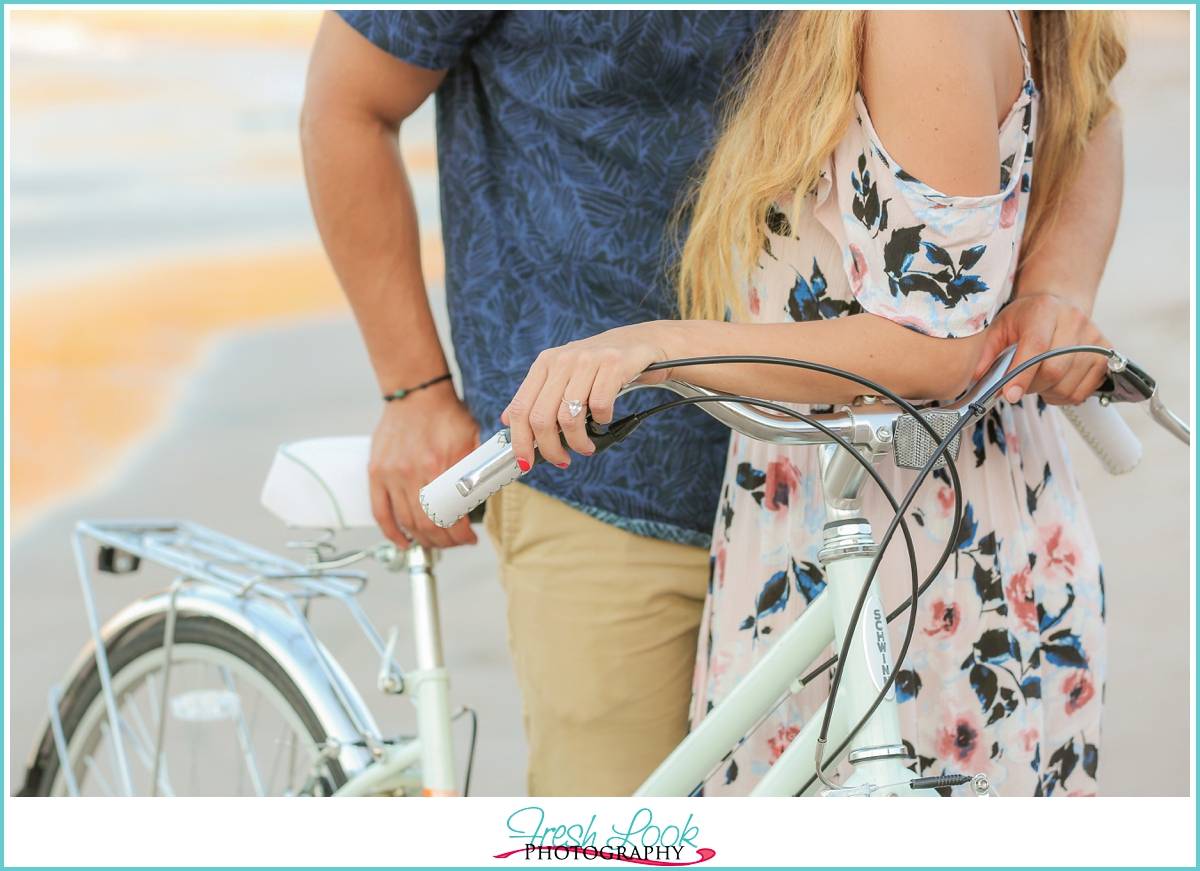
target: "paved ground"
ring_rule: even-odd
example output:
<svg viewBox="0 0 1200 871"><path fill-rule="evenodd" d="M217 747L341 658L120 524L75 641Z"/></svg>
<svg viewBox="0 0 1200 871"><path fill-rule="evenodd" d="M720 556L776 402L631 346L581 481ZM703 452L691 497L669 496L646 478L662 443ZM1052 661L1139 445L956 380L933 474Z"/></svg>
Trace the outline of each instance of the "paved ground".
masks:
<svg viewBox="0 0 1200 871"><path fill-rule="evenodd" d="M11 585L11 783L18 784L25 754L41 726L46 688L61 676L88 634L67 543L71 523L80 517L183 516L271 548L280 548L289 536L256 499L275 445L298 437L369 432L379 406L352 323L344 319L233 337L215 348L191 385L168 430L152 441L104 491L59 509L13 542ZM1105 559L1110 643L1100 782L1108 795L1187 795L1191 739L1191 586L1188 452L1135 409L1126 415L1146 447L1141 468L1119 479L1107 476L1076 439L1076 466ZM1185 40L1163 37L1140 42L1125 80L1127 175L1125 214L1096 315L1119 347L1158 377L1169 404L1189 417L1191 395L1188 164L1188 46ZM447 660L454 672L453 700L476 704L481 716L480 750L475 779L477 794L523 795L524 744L516 688L505 644L504 606L489 545L448 553L440 569ZM313 617L323 638L360 686L385 731L412 722L408 702L380 698L373 690L376 661L349 620L329 606ZM408 625L407 590L387 573L375 572L362 602L378 626ZM103 614L157 586L151 577L105 577L96 588Z"/></svg>
<svg viewBox="0 0 1200 871"><path fill-rule="evenodd" d="M258 504L258 495L276 445L296 438L370 432L379 404L355 328L348 318L232 338L215 348L189 390L170 430L142 451L124 475L103 493L66 507L41 522L15 543L12 564L12 783L18 786L27 750L42 726L47 688L60 678L89 634L68 543L72 523L78 518L183 517L280 552L292 535ZM479 746L472 791L481 795L524 795L525 748L516 683L507 653L503 595L497 582L493 554L486 541L480 546L446 553L439 569L446 658L453 671L452 704L473 703L480 715ZM316 631L359 686L385 734L413 728L411 702L379 695L374 689L378 661L359 629L335 603L325 603L312 609ZM408 581L371 566L371 580L360 602L383 635L395 623L411 638ZM95 587L102 618L133 598L163 586L170 578L141 572L130 576L99 575ZM345 545L372 543L378 535L344 535ZM402 640L398 659L403 667L413 668L413 656ZM462 747L469 733L461 727L457 733Z"/></svg>
<svg viewBox="0 0 1200 871"><path fill-rule="evenodd" d="M1194 571L1189 562L1189 546L1194 547L1194 522L1189 509L1189 488L1196 474L1183 447L1140 412L1128 410L1125 416L1143 442L1146 457L1135 472L1115 479L1103 472L1076 440L1073 455L1104 560L1108 604L1109 662L1100 778L1104 793L1116 795L1188 795L1194 736L1191 725L1194 648L1189 646L1189 628L1195 612ZM1102 287L1095 315L1116 346L1156 376L1168 403L1185 419L1190 419L1194 364L1194 291L1188 265L1193 243L1189 222L1188 185L1180 183L1189 166L1189 47L1186 40L1160 33L1134 42L1120 90L1125 119L1126 155L1125 203L1117 240Z"/></svg>

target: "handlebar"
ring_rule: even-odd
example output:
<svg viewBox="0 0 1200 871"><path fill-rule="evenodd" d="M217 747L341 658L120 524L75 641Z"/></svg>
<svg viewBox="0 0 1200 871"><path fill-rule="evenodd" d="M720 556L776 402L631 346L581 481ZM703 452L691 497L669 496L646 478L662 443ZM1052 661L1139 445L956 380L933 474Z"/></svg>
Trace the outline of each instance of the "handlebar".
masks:
<svg viewBox="0 0 1200 871"><path fill-rule="evenodd" d="M753 439L776 444L795 445L818 445L831 443L832 439L810 423L771 413L731 400L707 402L700 406L709 414L731 428ZM865 446L873 442L880 427L893 428L901 418L909 416L898 407L889 402L869 396L860 397L856 405L843 405L837 412L809 415L856 446ZM924 417L952 416L955 421L977 403L1001 380L1012 361L1015 351L1014 345L1001 353L981 378L957 400L950 404L921 411ZM654 385L635 383L627 386L621 393L647 387L662 387L683 397L723 395L718 392L680 381L669 381ZM901 462L901 452L909 452L909 447L893 439L898 465L920 468L925 461L913 466ZM990 409L998 398L998 394L986 401L984 410Z"/></svg>
<svg viewBox="0 0 1200 871"><path fill-rule="evenodd" d="M1128 471L1140 458L1140 445L1110 403L1114 402L1145 402L1153 418L1188 445L1191 429L1162 405L1155 380L1125 358L1110 351L1109 374L1090 402L1096 406L1087 416L1087 432L1072 414L1067 414L1111 472ZM509 439L508 429L498 432L420 491L420 502L427 515L439 526L449 527L523 473L517 465ZM857 448L868 448L877 455L890 446L897 467L922 469L939 446L927 429L900 407L869 394L831 413L808 415ZM648 387L664 388L683 398L705 398L699 407L730 428L756 440L783 445L823 445L835 441L815 425L748 405L738 398L681 381L674 380L652 385L631 383L620 394ZM958 399L946 405L919 409L923 419L943 438L965 415L983 416L1000 398L998 387L1005 379L1016 350L1014 345L1000 354L980 379ZM586 429L598 452L624 440L641 422L642 416L630 415L602 429L588 417ZM960 439L957 435L945 452L957 460ZM1130 463L1130 439L1136 447L1136 456ZM537 451L534 466L543 461ZM934 467L946 464L943 455Z"/></svg>

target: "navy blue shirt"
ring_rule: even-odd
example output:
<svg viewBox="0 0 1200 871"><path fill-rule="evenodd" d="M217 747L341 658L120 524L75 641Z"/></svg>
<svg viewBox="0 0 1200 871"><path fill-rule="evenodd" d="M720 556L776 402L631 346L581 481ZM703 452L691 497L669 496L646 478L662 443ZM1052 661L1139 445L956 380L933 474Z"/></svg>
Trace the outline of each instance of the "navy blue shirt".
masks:
<svg viewBox="0 0 1200 871"><path fill-rule="evenodd" d="M540 351L622 325L674 316L676 309L665 266L672 246L664 244L664 228L690 174L712 138L717 99L745 59L762 14L754 11L343 11L341 16L374 44L415 67L449 70L435 97L447 298L456 355L463 375L464 398L486 437L502 426L499 418ZM711 534L728 445L728 430L695 408L655 416L623 444L590 458L576 457L567 471L545 464L524 477L523 482L605 521L642 535L707 546ZM657 403L666 392L645 390L622 399L617 414Z"/></svg>

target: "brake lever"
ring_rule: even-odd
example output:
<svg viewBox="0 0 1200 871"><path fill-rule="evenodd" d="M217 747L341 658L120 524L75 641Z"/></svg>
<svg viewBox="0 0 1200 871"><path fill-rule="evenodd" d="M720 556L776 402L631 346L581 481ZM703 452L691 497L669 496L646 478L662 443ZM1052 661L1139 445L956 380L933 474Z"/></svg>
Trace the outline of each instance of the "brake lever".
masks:
<svg viewBox="0 0 1200 871"><path fill-rule="evenodd" d="M593 420L589 411L585 421L585 429L588 437L595 447L592 457L623 441L642 423L642 417L638 414L632 414L612 422L605 428ZM539 449L535 446L533 466L546 462ZM559 437L563 447L571 450L564 433L560 432Z"/></svg>
<svg viewBox="0 0 1200 871"><path fill-rule="evenodd" d="M1109 371L1101 385L1092 394L1098 397L1101 405L1106 406L1114 402L1146 403L1146 409L1156 422L1186 445L1190 445L1190 426L1169 410L1161 400L1156 380L1136 364L1119 354L1115 354L1109 361Z"/></svg>
<svg viewBox="0 0 1200 871"><path fill-rule="evenodd" d="M1151 400L1157 390L1156 380L1135 363L1118 354L1110 359L1108 372L1103 382L1094 392L1100 399L1102 404L1106 405L1112 402L1131 402L1138 403Z"/></svg>

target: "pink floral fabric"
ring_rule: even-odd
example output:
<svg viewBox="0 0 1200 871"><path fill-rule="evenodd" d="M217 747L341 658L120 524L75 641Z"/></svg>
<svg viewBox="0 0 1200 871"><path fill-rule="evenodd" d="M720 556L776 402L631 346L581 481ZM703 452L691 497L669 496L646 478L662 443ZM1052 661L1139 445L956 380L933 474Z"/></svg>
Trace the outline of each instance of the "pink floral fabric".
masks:
<svg viewBox="0 0 1200 871"><path fill-rule="evenodd" d="M811 207L816 220L840 246L854 301L864 310L936 337L964 337L983 331L1009 295L1023 222L1032 153L1035 91L1030 79L1000 129L1001 191L984 197L946 196L904 172L887 153L874 130L861 95L855 95L854 127L835 149L820 180Z"/></svg>
<svg viewBox="0 0 1200 871"><path fill-rule="evenodd" d="M919 602L915 637L896 684L902 730L914 770L924 775L987 773L1001 795L1095 795L1105 670L1104 587L1098 551L1059 430L1058 413L1034 396L1011 405L1003 402L965 433L958 466L964 490L965 516L952 557ZM822 319L869 311L934 336L967 335L983 329L1010 293L1030 183L1037 96L1027 69L1025 90L1001 129L1001 191L989 198L945 197L902 171L879 144L860 98L856 118L794 229L782 211L773 212L760 268L746 292L751 321L763 323ZM713 573L701 630L692 712L694 724L721 700L826 585L817 557L825 519L815 449L766 445L734 433L713 538ZM829 692L824 676L790 698L755 731L704 788L707 795L746 794L779 757ZM909 516L920 567L934 565L950 534L953 494L942 469L922 486ZM911 583L899 535L881 570L883 602L889 611L908 596ZM887 527L892 510L873 489L865 499L865 512L877 533ZM895 494L906 492L917 473L897 469L888 459L879 470ZM905 630L903 617L891 626L893 649L898 651Z"/></svg>

